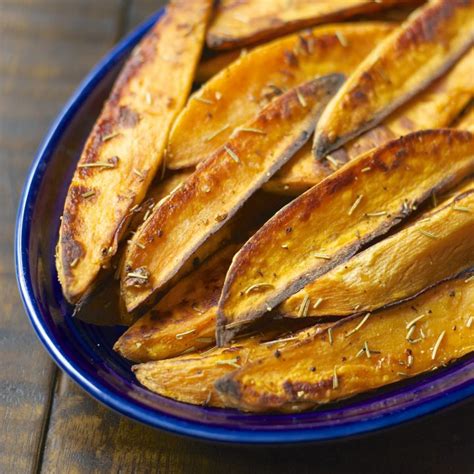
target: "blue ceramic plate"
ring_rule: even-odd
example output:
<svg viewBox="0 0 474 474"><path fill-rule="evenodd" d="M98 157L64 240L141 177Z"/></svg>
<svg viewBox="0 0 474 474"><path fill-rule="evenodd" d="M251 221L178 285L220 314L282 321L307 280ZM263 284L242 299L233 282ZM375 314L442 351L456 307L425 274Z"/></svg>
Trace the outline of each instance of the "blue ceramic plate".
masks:
<svg viewBox="0 0 474 474"><path fill-rule="evenodd" d="M419 417L467 398L474 393L474 359L470 357L440 371L341 404L328 406L312 412L294 415L259 415L245 414L232 410L214 409L187 405L153 394L139 385L130 370L130 364L113 352L112 345L123 331L123 327L100 327L80 321L72 316L72 309L63 298L58 282L54 264L54 253L59 221L67 189L83 144L124 60L140 39L160 16L159 12L118 44L88 76L67 104L49 132L34 161L25 184L19 208L16 227L15 251L18 283L26 310L37 335L57 364L91 395L114 410L146 424L173 432L211 440L241 443L292 443L336 439L388 427Z"/></svg>

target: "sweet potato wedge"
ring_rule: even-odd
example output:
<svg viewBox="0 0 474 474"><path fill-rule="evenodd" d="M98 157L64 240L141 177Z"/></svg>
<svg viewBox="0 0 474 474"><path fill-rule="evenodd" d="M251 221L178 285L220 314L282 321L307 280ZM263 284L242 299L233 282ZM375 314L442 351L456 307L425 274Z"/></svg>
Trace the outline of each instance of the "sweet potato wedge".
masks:
<svg viewBox="0 0 474 474"><path fill-rule="evenodd" d="M163 17L139 45L124 67L85 145L66 198L57 248L56 266L65 297L71 302L76 302L92 285L102 267L107 267L117 250L118 242L126 230L133 208L141 202L162 160L171 124L187 99L192 83L195 69L201 53L207 20L212 6L212 0L198 0L191 3L177 0L170 3Z"/></svg>
<svg viewBox="0 0 474 474"><path fill-rule="evenodd" d="M124 357L135 362L143 362L164 359L176 356L186 351L204 348L215 344L215 323L217 311L217 304L223 284L226 272L234 255L241 246L237 244L230 244L208 259L192 273L178 282L158 303L154 308L141 318L123 334L113 348Z"/></svg>
<svg viewBox="0 0 474 474"><path fill-rule="evenodd" d="M195 80L197 83L202 84L206 82L221 71L227 67L241 56L245 55L248 51L245 49L241 49L217 54L202 60L197 69Z"/></svg>
<svg viewBox="0 0 474 474"><path fill-rule="evenodd" d="M286 165L279 170L265 186L266 191L292 195L300 194L319 182L347 161L390 140L417 130L448 127L462 110L474 95L474 49L470 48L450 71L412 99L408 103L396 110L379 125L347 143L339 149L333 152L327 160L315 160L308 142ZM458 127L463 129L463 124Z"/></svg>
<svg viewBox="0 0 474 474"><path fill-rule="evenodd" d="M314 281L280 305L277 310L289 317L321 316L336 315L342 316L360 312L372 311L414 296L423 291L470 268L474 268L474 187L472 179L463 192L429 212L420 216L415 222L358 254L344 264L332 270Z"/></svg>
<svg viewBox="0 0 474 474"><path fill-rule="evenodd" d="M216 382L217 391L222 395L221 404L249 411L299 411L308 407L346 398L438 368L474 350L474 280L460 279L443 283L411 301L371 315L345 319L324 332L281 349L279 358L270 355L260 358ZM310 370L315 365L317 370Z"/></svg>
<svg viewBox="0 0 474 474"><path fill-rule="evenodd" d="M181 356L176 358L145 363L134 366L133 370L138 380L150 390L164 396L188 403L218 407L223 407L221 400L214 388L214 383L220 378L234 371L241 366L254 360L269 355L277 357L280 350L289 344L299 340L303 340L317 333L324 331L327 325L321 325L278 339L273 339L269 330L265 333L242 339L227 348L215 348L209 351Z"/></svg>
<svg viewBox="0 0 474 474"><path fill-rule="evenodd" d="M322 158L351 139L378 124L394 110L403 104L434 80L446 72L452 65L474 42L474 0L432 0L418 10L398 29L382 41L378 47L362 61L328 106L318 124L315 134L313 150L317 158Z"/></svg>
<svg viewBox="0 0 474 474"><path fill-rule="evenodd" d="M309 31L293 35L255 49L235 61L228 67L215 76L194 94L178 117L172 129L167 149L166 163L171 170L192 166L202 161L221 146L226 143L234 129L252 119L265 104L281 92L323 75L338 72L345 74L351 73L360 62L372 49L373 45L381 41L395 26L384 23L333 24Z"/></svg>
<svg viewBox="0 0 474 474"><path fill-rule="evenodd" d="M408 215L431 194L453 186L474 171L474 137L470 132L446 129L417 132L393 141L352 161L283 208L247 241L235 257L227 275L219 305L217 334L219 345L228 341L240 327L271 309L315 279L348 259L374 238L383 234ZM375 215L367 219L366 214Z"/></svg>
<svg viewBox="0 0 474 474"><path fill-rule="evenodd" d="M313 80L281 96L273 101L243 128L234 132L227 144L201 164L197 170L167 199L155 209L147 221L136 233L126 251L124 270L121 278L123 298L129 311L134 309L156 291L164 286L182 266L182 261L198 249L208 238L224 225L256 190L307 141L319 115L331 97L343 81L343 75L333 74Z"/></svg>
<svg viewBox="0 0 474 474"><path fill-rule="evenodd" d="M255 0L240 2L233 0L221 0L207 34L207 46L212 49L232 49L264 41L311 26L318 24L342 20L361 13L370 13L394 6L419 3L407 0L392 0L377 2L366 0L294 0L290 2L286 0Z"/></svg>

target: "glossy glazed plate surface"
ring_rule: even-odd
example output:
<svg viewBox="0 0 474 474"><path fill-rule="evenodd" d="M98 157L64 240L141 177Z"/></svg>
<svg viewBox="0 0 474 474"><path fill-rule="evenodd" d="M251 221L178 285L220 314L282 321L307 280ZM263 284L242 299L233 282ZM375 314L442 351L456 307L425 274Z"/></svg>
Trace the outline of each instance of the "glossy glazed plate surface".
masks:
<svg viewBox="0 0 474 474"><path fill-rule="evenodd" d="M83 144L97 116L121 65L132 49L161 14L157 13L125 39L94 68L65 107L48 134L33 163L26 181L18 212L15 245L18 284L27 313L39 338L57 364L89 393L110 408L149 425L174 432L210 440L244 443L294 443L341 438L392 426L453 404L474 395L474 357L468 357L442 370L336 405L327 406L312 412L294 415L256 415L240 413L236 411L197 407L173 401L149 392L138 384L130 370L130 364L113 352L112 345L125 328L119 326L107 327L88 324L73 317L71 308L62 297L54 265L54 254L59 222L67 189Z"/></svg>

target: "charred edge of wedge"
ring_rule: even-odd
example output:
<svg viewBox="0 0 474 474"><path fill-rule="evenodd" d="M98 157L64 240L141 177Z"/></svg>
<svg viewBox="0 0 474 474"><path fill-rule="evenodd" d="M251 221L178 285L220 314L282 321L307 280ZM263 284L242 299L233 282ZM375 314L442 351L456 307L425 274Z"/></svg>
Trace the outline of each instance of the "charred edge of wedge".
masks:
<svg viewBox="0 0 474 474"><path fill-rule="evenodd" d="M297 103L300 108L305 95L307 99L316 93L319 101L314 103L313 112L309 111L306 120L302 119L301 131L294 138L292 142L281 154L278 160L262 174L255 186L247 190L239 205L229 209L224 218L216 222L208 229L208 233L201 238L198 248L212 235L225 225L260 186L269 179L271 175L299 149L306 143L310 136L310 128L313 128L323 100L327 101L344 81L344 76L340 74L330 74L308 82L284 94L264 108L250 124L258 122L267 125L277 110L282 120L286 118L292 103ZM197 188L196 184L200 175L212 169L213 162L223 154L227 153L225 146L209 157L189 179L165 203L166 208L160 215L161 207L157 208L146 224L139 229L134 237L146 240L157 233L157 226L160 219L164 219L165 214L171 212L175 207L174 199L179 202L182 196L189 200ZM178 272L181 265L178 261L165 275L161 275L161 280L156 283L134 287L133 282L128 280L124 271L122 274L122 281L123 293L129 312L134 310L154 293L164 286L166 282ZM135 257L144 252L130 245L127 250L125 268L133 269L138 267L134 263ZM182 260L188 258L197 249L192 247L182 254Z"/></svg>
<svg viewBox="0 0 474 474"><path fill-rule="evenodd" d="M362 392L358 389L350 393L335 397L328 401L319 401L312 395L307 399L300 399L299 395L292 389L284 396L276 394L254 392L248 385L243 387L243 382L236 377L245 373L247 367L253 368L270 359L266 357L262 357L254 360L239 369L233 371L216 381L214 385L215 390L221 395L221 403L227 407L233 407L246 411L286 411L297 412L316 407L322 403L329 403L354 396ZM311 335L305 340L297 341L289 347L282 348L282 354L301 348L316 341L317 338L322 339L326 337L328 341L334 332L355 320L360 319L362 324L358 325L346 334L352 334L360 329L363 323L360 315L352 315L333 324L319 333ZM438 293L443 296L455 297L456 289L448 291L449 287L443 287L447 285L457 285L472 284L473 275L472 271L467 271L458 277L431 288L426 292L428 297L432 291L432 297L438 296L436 292L446 291L445 295ZM334 374L329 378L318 381L317 386L300 384L302 392L312 394L312 388L317 389L314 393L316 394L325 389L337 389L340 381L334 369ZM398 383L406 377L416 376L446 365L445 361L425 370L419 371L412 374L401 372L389 384ZM431 351L433 360L438 346L444 335L444 331L438 338L436 343L432 346ZM375 390L387 385L382 383L368 388L364 391ZM244 400L244 389L253 399L250 404ZM384 309L373 313L373 317L384 315ZM471 315L465 324L474 324ZM412 307L406 308L408 315ZM370 359L370 355L368 356L362 352L363 356ZM367 316L367 323L370 323L370 316ZM387 310L396 310L397 306ZM403 302L399 308L404 309ZM466 330L474 330L468 326ZM363 346L365 351L370 350ZM417 313L413 313L415 318ZM291 381L287 381L290 386Z"/></svg>
<svg viewBox="0 0 474 474"><path fill-rule="evenodd" d="M313 144L313 153L316 159L321 160L331 152L340 148L349 141L379 124L386 117L399 107L410 100L434 81L446 73L453 65L471 46L474 39L470 41L465 41L463 47L452 53L447 58L443 65L431 76L423 81L413 90L394 101L377 114L350 133L334 138L325 133L316 131ZM440 21L449 16L457 6L446 1L435 5L435 1L430 7L429 1L426 5L425 11L414 18L410 27L399 30L402 34L396 37L396 31L386 39L385 42L394 41L395 36L397 42L404 37L415 37L425 34L428 24L431 28L438 15ZM365 61L357 68L356 75L364 65ZM367 73L366 83L369 79L374 79ZM338 95L333 100L339 100ZM354 95L355 91L350 92ZM409 18L406 22L410 22ZM354 106L358 106L355 102Z"/></svg>
<svg viewBox="0 0 474 474"><path fill-rule="evenodd" d="M277 18L271 19L268 16L260 29L255 29L239 36L222 34L222 30L213 31L213 25L211 24L208 30L206 41L207 46L212 50L220 51L224 52L236 48L258 45L267 41L296 32L296 31L326 23L346 20L357 15L367 13L371 13L390 8L398 4L420 3L421 0L403 1L393 1L387 2L361 2L357 5L342 7L338 10L311 17L298 19L285 22ZM257 22L261 21L261 18L257 18ZM220 14L217 11L216 17Z"/></svg>
<svg viewBox="0 0 474 474"><path fill-rule="evenodd" d="M369 311L377 311L390 308L393 306L409 301L444 282L459 278L464 274L472 270L469 268L464 268L459 270L455 273L433 282L428 286L418 291L413 294L372 309L354 310L352 314L356 316L368 312ZM419 220L413 222L405 229L409 229L419 225L419 222L423 220L431 217L449 208L451 208L464 198L474 193L474 189L463 192L457 195L452 199L430 212L421 215ZM327 317L343 319L349 317L345 314L336 314L332 312L325 315L321 314L315 315L307 314L307 317L314 317L323 319ZM282 308L283 303L273 310L275 314L283 317L294 318L296 314L295 312L289 313ZM384 240L397 237L398 233L397 233L392 236ZM362 252L353 257L362 256L364 252ZM365 251L370 251L370 247Z"/></svg>
<svg viewBox="0 0 474 474"><path fill-rule="evenodd" d="M316 278L342 263L353 255L371 240L385 233L413 212L412 208L407 209L402 206L399 212L393 215L388 222L384 222L363 238L359 238L351 245L346 247L332 257L327 264L320 265L316 271L309 271L289 283L285 290L275 295L266 301L266 306L273 308ZM216 339L219 347L227 344L242 328L247 323L265 311L260 308L231 323L236 326L229 329L227 318L222 308L230 292L230 288L240 268L249 258L249 254L255 245L252 241L257 235L266 231L270 220L248 241L236 255L228 272L219 303L216 331ZM361 156L359 160L353 160L357 168L370 164L386 172L386 164L381 161L381 157L392 150L398 151L403 144L410 144L429 136L440 137L446 137L451 141L455 136L462 142L466 142L472 139L473 135L469 131L448 129L441 129L437 130L424 130L401 137L386 144ZM317 189L320 196L328 192L332 194L335 190L351 179L356 170L343 168L321 182L318 186L311 189L276 213L271 220L272 224L283 219L288 212L298 205L300 199ZM450 176L437 183L435 189L428 189L417 197L417 203L423 202L439 189L443 189L452 183L454 176ZM399 166L399 160L405 156L406 152L402 149L402 153L396 154L397 160L391 165L395 168ZM317 195L312 197L312 201L318 202Z"/></svg>

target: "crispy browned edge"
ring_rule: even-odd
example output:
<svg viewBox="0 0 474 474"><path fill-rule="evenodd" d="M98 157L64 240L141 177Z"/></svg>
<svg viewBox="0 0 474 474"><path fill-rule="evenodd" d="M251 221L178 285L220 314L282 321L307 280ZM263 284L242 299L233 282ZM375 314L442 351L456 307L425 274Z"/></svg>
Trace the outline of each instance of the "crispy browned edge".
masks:
<svg viewBox="0 0 474 474"><path fill-rule="evenodd" d="M281 36L295 32L301 29L326 23L344 20L356 15L366 13L373 13L393 7L395 5L415 5L421 3L422 0L388 0L390 1L379 2L375 1L359 2L359 5L343 8L330 13L314 17L291 21L292 22L283 22L277 19L272 25L257 31L257 30L246 36L234 37L227 37L214 34L212 29L213 21L209 27L206 39L206 43L209 48L215 50L230 50L251 45L259 44ZM218 17L219 11L218 9L214 18Z"/></svg>
<svg viewBox="0 0 474 474"><path fill-rule="evenodd" d="M274 307L319 276L339 265L352 256L373 239L385 233L413 212L412 208L402 209L399 214L384 222L373 232L358 240L352 245L348 246L327 264L320 266L317 272L309 272L304 276L291 283L286 290L267 302L269 306ZM449 141L456 134L461 141L473 140L473 134L468 131L452 129L439 129L437 130L426 130L415 132L385 144L375 150L371 150L361 157L367 156L371 158L371 166L386 169L385 163L380 160L383 155L392 151L396 153L403 149L406 142L420 140L433 134L447 136ZM226 318L222 310L222 306L230 291L230 286L238 269L235 264L236 258L235 256L233 262L227 274L219 303L216 330L216 338L218 346L222 346L226 344L241 331L240 327L229 329L225 328ZM312 197L312 202L318 202L322 196L332 194L352 180L353 169L348 170L342 169L337 173L331 175L319 184L299 197L303 196L318 189L318 194ZM424 194L419 196L418 202L423 202L439 189L449 184L452 179L448 178L439 184L436 189L427 190ZM249 258L248 254L251 247L248 241L238 253L240 265L245 264ZM295 200L275 214L272 221L281 219L289 209L295 205ZM266 231L267 223L257 233ZM399 166L398 162L393 166Z"/></svg>
<svg viewBox="0 0 474 474"><path fill-rule="evenodd" d="M126 128L135 126L138 116L136 112L124 106L117 108L121 98L128 93L127 87L131 80L141 69L145 65L152 61L156 53L155 45L160 36L158 31L170 19L166 18L162 21L158 21L152 29L138 45L140 54L136 54L137 48L125 64L113 86L112 90L104 105L81 153L81 159L88 163L95 162L103 142L103 138L113 132L118 124ZM74 261L82 256L84 251L81 243L75 240L76 227L81 224L77 222L77 211L81 201L87 200L81 195L88 190L82 186L76 186L69 189L65 202L56 251L56 265L59 279L61 282L61 276L66 280L72 277L71 267ZM118 244L129 224L133 213L131 201L128 210L117 223L114 233L110 237L111 246L104 257L103 266L105 266L117 252ZM86 289L85 293L77 295L68 294L62 282L63 292L66 298L73 304L94 289ZM87 176L90 169L76 169L76 173ZM99 266L91 282L93 284L101 270ZM173 1L170 6L180 7L181 1ZM167 11L174 15L180 11L174 12L169 6Z"/></svg>
<svg viewBox="0 0 474 474"><path fill-rule="evenodd" d="M340 86L344 80L344 76L340 74L330 74L310 81L298 87L298 93L294 88L273 101L260 111L256 119L252 119L251 124L260 118L267 121L273 109L281 108L283 111L287 108L289 101L295 99L295 95L302 94L309 94L314 93L319 90L324 90L328 100ZM274 164L253 188L248 189L247 193L243 196L239 206L228 213L226 219L215 223L206 235L202 236L201 245L205 242L208 237L213 234L225 225L228 220L233 216L256 190L284 163L299 149L306 143L309 138L316 119L310 120L305 129L301 130L298 136L295 136L291 146L288 147L282 154L278 162ZM160 288L153 288L145 297L139 298L135 298L132 304L127 303L127 309L131 311L135 310L141 303L147 299ZM202 164L199 169L205 171L205 167L212 166L212 161L223 153L223 149L219 149ZM147 232L155 233L159 230L155 221L152 216L147 224L148 229ZM178 271L181 264L177 264L169 273L175 275ZM122 285L125 285L126 274L125 271L127 267L124 264L124 271L122 274ZM189 257L191 250L182 256L181 262ZM185 183L182 189L185 193L189 194ZM317 109L320 104L315 104L315 109ZM127 258L126 263L130 264L130 260ZM140 236L140 228L136 233ZM132 246L129 246L131 252L133 250ZM191 175L190 182L194 176ZM124 289L121 294L125 294Z"/></svg>
<svg viewBox="0 0 474 474"><path fill-rule="evenodd" d="M370 120L353 132L340 137L334 143L326 135L315 133L312 151L317 159L322 159L329 153L340 148L350 140L373 128L396 109L411 99L435 80L444 75L463 54L472 46L474 39L474 34L470 39L468 38L462 48L448 56L442 67L434 74L421 83L409 93L399 98ZM451 0L438 1L437 7L433 1L427 3L419 10L425 9L422 15L418 15L412 21L408 20L399 30L401 34L396 39L402 48L407 47L412 43L420 42L424 39L432 41L437 39L433 37L436 20L443 21L449 17L460 3L467 5L473 0L456 0L456 4ZM368 85L374 78L367 72L364 80ZM385 41L393 41L397 32L393 32ZM365 99L361 99L357 101L363 103Z"/></svg>

